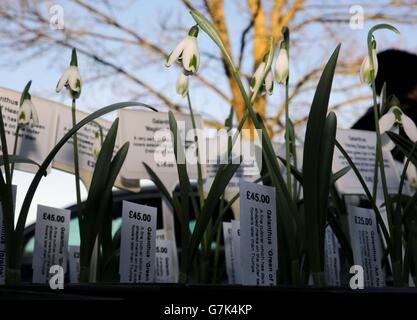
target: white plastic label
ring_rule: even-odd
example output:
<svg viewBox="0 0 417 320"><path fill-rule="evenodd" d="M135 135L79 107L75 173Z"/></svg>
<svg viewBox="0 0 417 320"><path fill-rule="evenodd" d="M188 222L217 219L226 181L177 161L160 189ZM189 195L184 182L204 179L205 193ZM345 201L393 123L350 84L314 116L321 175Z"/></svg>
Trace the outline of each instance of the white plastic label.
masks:
<svg viewBox="0 0 417 320"><path fill-rule="evenodd" d="M68 262L69 268L69 273L70 283L74 284L79 283L80 267L80 247L78 246L69 246L69 255L68 259L69 263Z"/></svg>
<svg viewBox="0 0 417 320"><path fill-rule="evenodd" d="M49 271L51 266L58 265L66 270L67 263L68 247L69 225L71 212L68 210L38 205L35 233L35 241L32 266L33 266L33 283L46 283L49 281L50 277Z"/></svg>
<svg viewBox="0 0 417 320"><path fill-rule="evenodd" d="M361 174L370 190L372 190L374 177L376 136L375 132L359 130L354 130L338 129L336 138L349 155ZM336 185L339 191L344 194L364 194L364 190L352 169L348 173L336 181ZM394 161L390 152L384 152L384 158L385 170L389 192L392 193L398 193L399 177ZM337 148L335 148L333 162L333 173L349 165L346 159ZM378 187L380 191L382 187L380 177Z"/></svg>
<svg viewBox="0 0 417 320"><path fill-rule="evenodd" d="M38 115L39 120L39 124L35 126L29 124L20 129L17 147L17 154L33 160L41 164L55 144L56 120L56 108L59 104L45 99L32 97L32 101ZM0 105L2 111L8 150L9 154L12 154L15 138L16 128L19 111L19 104L21 93L10 89L0 88ZM22 163L14 165L16 169L34 173L38 170L37 166Z"/></svg>
<svg viewBox="0 0 417 320"><path fill-rule="evenodd" d="M164 112L155 112L139 110L124 109L119 111L119 115L120 123L118 135L118 140L121 144L129 140L130 144L129 151L121 171L121 177L129 179L134 179L147 178L148 176L143 163L145 163L156 172L164 175L171 174L177 176L177 172L176 163L171 136L168 113ZM182 144L186 149L185 155L187 159L187 166L190 177L197 177L197 168L196 164L193 150L195 150L194 139L194 134L190 116L181 114L175 114L175 115ZM195 117L197 128L202 128L202 119L199 115ZM204 143L203 137L199 137L200 151ZM203 177L205 175L205 165L202 164Z"/></svg>
<svg viewBox="0 0 417 320"><path fill-rule="evenodd" d="M157 213L157 208L138 204L126 201L123 201L122 222L121 236L120 259L119 274L120 272L120 281L124 283L147 283L154 282L155 264L156 227Z"/></svg>
<svg viewBox="0 0 417 320"><path fill-rule="evenodd" d="M155 257L156 255L155 270L155 282L162 283L175 283L175 278L173 266L173 240L162 240L156 239L156 252Z"/></svg>
<svg viewBox="0 0 417 320"><path fill-rule="evenodd" d="M231 229L232 245L232 250L234 258L232 263L235 271L235 283L238 284L242 284L242 266L241 262L240 245L241 240L240 239L240 221L238 220L232 220L231 223L232 231Z"/></svg>
<svg viewBox="0 0 417 320"><path fill-rule="evenodd" d="M277 235L275 188L241 180L240 183L240 196L241 218L240 222L241 236L241 244L240 248L241 254L241 260L243 271L243 284L247 285L268 286L274 286L277 282L278 260Z"/></svg>
<svg viewBox="0 0 417 320"><path fill-rule="evenodd" d="M366 209L352 206L348 206L349 218L349 222L350 236L353 255L355 265L361 265L364 271L364 283L365 287L381 287L385 285L384 273L382 267L382 252L381 241L377 226L377 223L374 211L370 209Z"/></svg>
<svg viewBox="0 0 417 320"><path fill-rule="evenodd" d="M327 285L332 286L341 286L341 272L340 249L340 244L330 226L327 226L325 232L325 263L324 267L325 271Z"/></svg>

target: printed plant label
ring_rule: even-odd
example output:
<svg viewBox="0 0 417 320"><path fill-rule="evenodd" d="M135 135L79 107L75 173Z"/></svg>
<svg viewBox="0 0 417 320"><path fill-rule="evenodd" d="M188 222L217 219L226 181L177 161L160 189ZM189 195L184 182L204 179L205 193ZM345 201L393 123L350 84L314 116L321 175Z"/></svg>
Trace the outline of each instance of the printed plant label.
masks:
<svg viewBox="0 0 417 320"><path fill-rule="evenodd" d="M336 138L352 159L365 181L369 189L372 190L374 177L375 155L376 136L375 132L359 130L345 129L338 129ZM364 190L352 169L348 173L336 181L336 185L339 191L344 194L364 194ZM384 152L384 158L385 170L389 192L394 193L398 193L399 176L395 166L395 163L390 152ZM348 162L338 149L335 147L333 162L333 173L349 165ZM379 190L383 190L380 182L378 185ZM382 181L379 177L378 182Z"/></svg>
<svg viewBox="0 0 417 320"><path fill-rule="evenodd" d="M71 212L70 210L56 208L39 205L38 206L35 233L35 242L33 256L33 283L48 283L50 276L49 272L51 266L56 265L61 266L65 271L67 264L69 227Z"/></svg>
<svg viewBox="0 0 417 320"><path fill-rule="evenodd" d="M120 279L121 283L147 283L154 282L155 270L155 257L157 208L138 204L126 201L123 201L121 238L120 257L120 263L119 267Z"/></svg>
<svg viewBox="0 0 417 320"><path fill-rule="evenodd" d="M69 254L68 258L69 264L68 262L69 268L69 273L70 283L74 284L79 283L80 267L80 247L78 246L69 246Z"/></svg>
<svg viewBox="0 0 417 320"><path fill-rule="evenodd" d="M349 217L349 224L351 243L355 265L361 265L364 271L364 283L365 287L381 287L385 286L384 273L382 267L382 251L380 235L378 231L376 218L373 210L351 206L348 207Z"/></svg>
<svg viewBox="0 0 417 320"><path fill-rule="evenodd" d="M55 146L56 118L56 111L58 103L48 100L32 96L31 99L38 115L39 121L39 125L28 124L19 130L19 137L17 147L16 154L30 159L38 163L42 163L49 153L51 149ZM0 106L2 110L4 124L8 150L11 155L14 145L19 109L19 104L21 93L16 91L4 88L0 88ZM38 171L38 166L20 163L15 165L16 169L34 173Z"/></svg>
<svg viewBox="0 0 417 320"><path fill-rule="evenodd" d="M241 215L240 219L241 244L240 246L243 281L243 285L274 286L277 282L278 260L277 236L275 188L241 180L240 183L240 201Z"/></svg>
<svg viewBox="0 0 417 320"><path fill-rule="evenodd" d="M164 240L156 239L156 246L155 259L156 257L155 266L155 282L162 283L172 283L176 282L174 273L173 264L173 240Z"/></svg>

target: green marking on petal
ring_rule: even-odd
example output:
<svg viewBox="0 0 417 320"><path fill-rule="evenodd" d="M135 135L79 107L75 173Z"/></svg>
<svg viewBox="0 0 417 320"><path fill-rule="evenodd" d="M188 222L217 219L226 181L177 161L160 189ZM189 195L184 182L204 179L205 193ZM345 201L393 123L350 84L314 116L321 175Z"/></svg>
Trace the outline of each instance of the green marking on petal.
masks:
<svg viewBox="0 0 417 320"><path fill-rule="evenodd" d="M80 79L77 79L76 82L76 88L81 88L81 83Z"/></svg>
<svg viewBox="0 0 417 320"><path fill-rule="evenodd" d="M256 79L257 78L253 77L252 78L250 81L250 87L253 88L255 87L256 83Z"/></svg>
<svg viewBox="0 0 417 320"><path fill-rule="evenodd" d="M190 61L189 66L189 67L193 67L192 66L196 69L197 69L197 59L196 55L193 55Z"/></svg>
<svg viewBox="0 0 417 320"><path fill-rule="evenodd" d="M24 111L21 111L19 114L19 120L26 120L26 115Z"/></svg>

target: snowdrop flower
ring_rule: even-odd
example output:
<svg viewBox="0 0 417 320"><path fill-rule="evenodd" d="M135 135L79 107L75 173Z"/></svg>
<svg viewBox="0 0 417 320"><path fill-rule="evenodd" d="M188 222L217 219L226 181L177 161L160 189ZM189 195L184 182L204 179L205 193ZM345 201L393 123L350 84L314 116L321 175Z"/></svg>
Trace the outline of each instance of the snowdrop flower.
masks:
<svg viewBox="0 0 417 320"><path fill-rule="evenodd" d="M413 143L417 141L417 128L413 120L403 113L400 108L395 106L390 109L387 113L380 118L379 123L381 138L382 149L386 151L392 150L395 146L395 145L388 136L385 132L392 131L398 133L399 131L399 126L402 126L405 132L408 137Z"/></svg>
<svg viewBox="0 0 417 320"><path fill-rule="evenodd" d="M177 93L183 97L184 97L187 95L188 91L188 76L181 72L178 77L177 80L176 85L176 89Z"/></svg>
<svg viewBox="0 0 417 320"><path fill-rule="evenodd" d="M259 94L263 95L267 93L272 96L273 90L273 85L274 85L272 72L269 68L265 77L264 81L259 90ZM266 62L262 61L256 70L250 81L250 88L251 92L253 92L256 85L261 79L260 79L262 75L265 70L266 64Z"/></svg>
<svg viewBox="0 0 417 320"><path fill-rule="evenodd" d="M177 61L182 64L182 66L186 75L195 74L199 66L200 60L200 56L198 47L197 38L199 30L197 26L194 26L190 28L187 36L180 42L170 54L167 58L165 65L168 67Z"/></svg>
<svg viewBox="0 0 417 320"><path fill-rule="evenodd" d="M285 42L282 42L280 46L280 50L276 62L275 66L274 71L275 78L279 84L284 84L286 81L288 77L289 73L289 63L288 50L287 50Z"/></svg>
<svg viewBox="0 0 417 320"><path fill-rule="evenodd" d="M102 145L101 140L101 136L98 130L97 132L96 130L95 137L92 148L93 156L95 160L96 161L97 161Z"/></svg>
<svg viewBox="0 0 417 320"><path fill-rule="evenodd" d="M28 92L25 99L24 99L22 104L20 105L18 118L18 122L20 126L24 126L30 123L31 123L32 126L37 125L39 125L39 120L37 112L35 107L31 99L31 97L29 93Z"/></svg>
<svg viewBox="0 0 417 320"><path fill-rule="evenodd" d="M417 189L417 170L415 166L410 162L408 165L406 172L406 174L409 184L413 189ZM406 158L405 161L407 161Z"/></svg>
<svg viewBox="0 0 417 320"><path fill-rule="evenodd" d="M72 49L72 55L70 65L64 72L57 84L56 88L56 92L60 92L64 86L68 89L73 99L77 99L80 95L81 91L81 78L78 69L77 57L75 49Z"/></svg>
<svg viewBox="0 0 417 320"><path fill-rule="evenodd" d="M360 78L362 83L366 83L371 84L372 82L371 71L372 71L370 58L369 54L368 54L363 61L361 66L360 69ZM372 43L372 47L373 47L371 51L373 63L374 65L374 78L376 77L378 70L378 62L376 54L376 43L374 40Z"/></svg>

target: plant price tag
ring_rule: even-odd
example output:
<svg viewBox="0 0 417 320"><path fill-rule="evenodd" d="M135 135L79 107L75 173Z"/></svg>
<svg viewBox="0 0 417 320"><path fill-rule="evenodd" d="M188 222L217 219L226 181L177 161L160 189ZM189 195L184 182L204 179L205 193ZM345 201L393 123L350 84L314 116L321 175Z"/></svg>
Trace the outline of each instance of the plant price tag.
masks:
<svg viewBox="0 0 417 320"><path fill-rule="evenodd" d="M241 263L240 244L240 221L238 220L232 220L231 223L231 237L232 251L234 259L232 261L233 266L235 274L235 284L242 284L242 267Z"/></svg>
<svg viewBox="0 0 417 320"><path fill-rule="evenodd" d="M156 112L140 110L124 109L119 111L119 116L120 122L118 134L118 141L121 145L129 140L130 146L129 151L121 171L121 177L128 179L139 179L148 177L145 167L142 164L145 163L159 174L165 175L169 174L177 176L177 169L172 140L172 136L169 125L169 117L167 112ZM197 169L195 151L194 133L190 116L181 114L175 114L180 138L183 146L186 150L185 154L190 177L197 177ZM202 128L202 118L196 115L195 119L197 128ZM200 151L205 140L199 136ZM204 177L206 172L204 163L202 163L202 172Z"/></svg>
<svg viewBox="0 0 417 320"><path fill-rule="evenodd" d="M338 129L336 137L339 142L349 155L361 174L370 190L372 190L374 177L376 136L374 132L360 130L344 129ZM352 169L348 173L336 181L337 189L343 194L364 194L364 190ZM385 152L384 155L385 170L389 192L397 194L399 182L399 176L392 156L390 152ZM333 172L340 170L349 165L346 159L337 148L335 148L333 162ZM378 190L382 190L381 179L379 178Z"/></svg>
<svg viewBox="0 0 417 320"><path fill-rule="evenodd" d="M5 284L6 270L6 241L5 228L2 205L0 201L0 285ZM13 205L15 205L16 199L17 186L16 185L12 185L12 189Z"/></svg>
<svg viewBox="0 0 417 320"><path fill-rule="evenodd" d="M71 211L69 210L38 205L35 233L35 241L32 266L33 268L33 283L46 283L49 281L50 277L49 271L51 266L58 265L66 270L68 250L69 224L71 215Z"/></svg>
<svg viewBox="0 0 417 320"><path fill-rule="evenodd" d="M240 231L241 229L240 246L243 281L243 285L274 286L277 282L278 260L277 235L276 212L275 188L241 180L240 183L240 204L241 210Z"/></svg>
<svg viewBox="0 0 417 320"><path fill-rule="evenodd" d="M173 245L172 240L163 240L157 239L156 242L155 259L156 257L155 264L155 282L160 283L176 283L175 278L173 266Z"/></svg>
<svg viewBox="0 0 417 320"><path fill-rule="evenodd" d="M364 271L364 287L380 287L385 286L384 272L381 265L382 261L382 253L381 240L374 211L370 209L361 208L353 206L348 206L349 218L349 224L351 244L353 253L354 263L362 267Z"/></svg>
<svg viewBox="0 0 417 320"><path fill-rule="evenodd" d="M69 246L68 267L69 265L69 275L70 283L74 284L79 283L80 267L80 247L78 246Z"/></svg>
<svg viewBox="0 0 417 320"><path fill-rule="evenodd" d="M123 283L145 283L154 282L155 268L156 227L157 213L157 208L138 204L126 201L123 201L121 237L120 256L120 263L119 267L120 281Z"/></svg>
<svg viewBox="0 0 417 320"><path fill-rule="evenodd" d="M327 226L325 233L325 254L324 267L325 271L326 281L329 286L341 286L341 272L340 249L340 245L333 231L330 226Z"/></svg>
<svg viewBox="0 0 417 320"><path fill-rule="evenodd" d="M26 124L19 132L19 136L16 153L21 156L31 159L40 164L47 156L55 144L56 120L56 109L59 104L52 101L32 96L31 99L38 115L39 121L39 125ZM16 125L18 123L19 105L21 93L16 91L4 88L0 88L0 105L2 111L8 150L11 155L15 141ZM33 165L22 163L15 164L15 169L33 173L37 172L38 167Z"/></svg>
<svg viewBox="0 0 417 320"><path fill-rule="evenodd" d="M231 284L236 284L236 272L235 268L236 266L236 262L234 261L236 258L234 250L232 243L232 223L230 222L223 222L223 231L224 245L225 257L226 267L226 271L228 278L228 283Z"/></svg>

